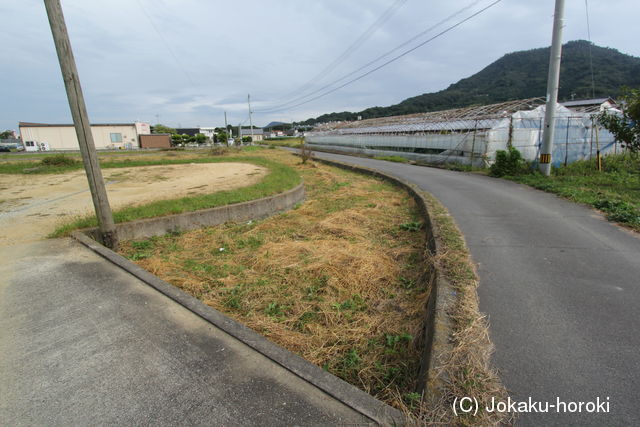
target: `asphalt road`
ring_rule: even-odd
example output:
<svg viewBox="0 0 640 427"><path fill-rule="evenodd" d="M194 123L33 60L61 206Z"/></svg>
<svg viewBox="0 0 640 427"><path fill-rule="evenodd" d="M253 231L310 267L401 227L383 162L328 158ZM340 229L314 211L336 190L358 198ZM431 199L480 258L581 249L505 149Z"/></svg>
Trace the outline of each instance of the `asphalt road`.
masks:
<svg viewBox="0 0 640 427"><path fill-rule="evenodd" d="M493 360L514 400L548 402L561 408L549 407L549 412L521 414L518 425L640 425L640 236L604 220L602 216L590 209L516 183L477 175L334 154L315 153L319 157L375 168L414 183L435 196L448 208L464 235L480 277L479 293L481 310L489 316L491 337L496 347ZM575 408L570 402L605 402L609 401L609 413L586 413L593 406L582 406L582 413L561 413Z"/></svg>

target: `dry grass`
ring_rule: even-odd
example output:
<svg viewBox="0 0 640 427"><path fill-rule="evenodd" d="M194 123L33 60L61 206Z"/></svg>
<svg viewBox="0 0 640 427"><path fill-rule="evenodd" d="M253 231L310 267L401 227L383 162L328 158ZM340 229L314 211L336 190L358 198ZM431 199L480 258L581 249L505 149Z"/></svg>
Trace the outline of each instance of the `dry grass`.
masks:
<svg viewBox="0 0 640 427"><path fill-rule="evenodd" d="M480 413L475 417L455 417L451 406L455 397L472 396L485 403L491 399L506 400L507 392L489 363L493 348L488 336L487 322L478 310L477 277L461 234L446 210L436 199L424 194L432 220L436 224L441 252L433 261L456 289L457 299L449 315L453 320L452 350L439 365L438 377L445 379L440 401L422 400L415 392L427 290L416 288L425 269L423 233L414 230L418 217L412 200L402 191L382 181L310 162L303 164L292 155L275 150L261 150L261 156L296 167L305 179L308 200L295 210L263 221L209 228L183 234L123 244L123 253L153 273L266 336L270 339L405 412L411 425L487 425L508 424L514 420L508 415Z"/></svg>
<svg viewBox="0 0 640 427"><path fill-rule="evenodd" d="M401 226L419 221L413 200L404 192L383 181L308 161L304 165L293 155L275 150L262 150L262 156L296 167L305 179L307 201L295 210L262 221L213 227L182 234L123 244L122 253L153 273L257 331L266 337L377 397L397 407L403 407L405 397L415 389L427 292L416 285L424 271L423 253L424 243L423 233L413 227Z"/></svg>
<svg viewBox="0 0 640 427"><path fill-rule="evenodd" d="M443 380L442 394L437 402L427 399L414 407L403 408L415 425L433 424L487 426L510 424L514 421L513 414L504 414L488 413L482 410L494 397L498 401L506 401L508 394L495 371L491 366L490 359L494 349L489 337L487 319L479 312L477 290L478 280L470 256L460 232L446 209L435 198L423 192L432 221L437 225L436 237L440 243L440 252L434 260L441 272L456 290L456 299L449 315L453 322L452 351L439 362L436 375ZM456 397L475 397L480 403L480 410L476 416L455 416L451 407Z"/></svg>

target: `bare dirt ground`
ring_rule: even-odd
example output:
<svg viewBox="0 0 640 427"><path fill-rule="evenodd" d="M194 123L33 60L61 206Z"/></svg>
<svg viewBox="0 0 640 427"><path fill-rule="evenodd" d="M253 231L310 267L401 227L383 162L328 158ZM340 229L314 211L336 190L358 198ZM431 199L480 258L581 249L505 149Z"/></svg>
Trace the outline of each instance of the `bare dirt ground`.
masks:
<svg viewBox="0 0 640 427"><path fill-rule="evenodd" d="M76 216L93 213L93 206L84 170L56 175L18 175L0 174L0 246L4 246L42 239L54 230L58 225L71 219ZM267 174L267 169L255 165L243 163L193 163L191 164L169 165L110 169L103 170L110 203L113 209L164 199L172 199L191 195L204 194L247 186L257 183Z"/></svg>

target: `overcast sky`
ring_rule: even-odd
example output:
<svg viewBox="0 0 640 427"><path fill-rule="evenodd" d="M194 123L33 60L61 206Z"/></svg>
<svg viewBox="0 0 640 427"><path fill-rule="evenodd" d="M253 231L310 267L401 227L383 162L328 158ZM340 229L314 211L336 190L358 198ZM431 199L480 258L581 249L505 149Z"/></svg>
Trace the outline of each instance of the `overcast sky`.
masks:
<svg viewBox="0 0 640 427"><path fill-rule="evenodd" d="M232 0L114 0L106 1L62 0L62 5L92 123L159 122L173 127L216 126L224 124L224 110L232 124L248 121L247 94L251 94L254 124L262 126L271 121L297 121L335 111L357 111L368 107L391 105L411 96L441 90L462 78L470 76L507 53L550 45L554 0L504 0L474 18L398 60L344 88L305 105L269 113L259 112L279 106L297 96L295 91L332 63L387 11L391 16L324 78L314 83L307 92L329 84L435 25L435 29L406 47L405 51L490 4L493 0ZM0 0L0 41L2 97L0 104L0 129L17 129L17 122L72 123L43 0ZM615 48L626 54L640 56L637 25L640 8L639 0L589 0L591 39L597 45ZM566 0L564 41L588 38L584 0Z"/></svg>

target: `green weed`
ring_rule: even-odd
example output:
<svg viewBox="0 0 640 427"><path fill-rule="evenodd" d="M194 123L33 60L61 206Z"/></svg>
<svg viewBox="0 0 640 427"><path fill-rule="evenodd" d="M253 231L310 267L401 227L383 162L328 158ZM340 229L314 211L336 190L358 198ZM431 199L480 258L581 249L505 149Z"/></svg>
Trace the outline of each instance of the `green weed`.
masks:
<svg viewBox="0 0 640 427"><path fill-rule="evenodd" d="M270 302L264 311L268 316L275 317L280 317L285 315L285 307L279 303L277 302Z"/></svg>
<svg viewBox="0 0 640 427"><path fill-rule="evenodd" d="M373 157L374 159L388 161L402 163L407 163L410 161L407 158L395 155L390 155L386 156L375 156Z"/></svg>
<svg viewBox="0 0 640 427"><path fill-rule="evenodd" d="M399 226L401 230L413 232L415 232L419 231L422 227L422 223L420 222L406 222L408 223L404 223Z"/></svg>
<svg viewBox="0 0 640 427"><path fill-rule="evenodd" d="M332 306L335 310L340 312L345 311L362 311L366 310L367 306L365 300L361 296L356 294L351 297L351 298L344 301L340 303L334 303Z"/></svg>
<svg viewBox="0 0 640 427"><path fill-rule="evenodd" d="M400 276L399 281L401 285L404 289L411 289L415 288L416 284L416 282L414 279L410 279L405 277L401 277Z"/></svg>
<svg viewBox="0 0 640 427"><path fill-rule="evenodd" d="M595 159L574 162L566 167L554 168L552 176L546 177L538 173L507 178L544 191L554 193L573 201L586 204L603 211L608 219L623 224L640 231L640 158L628 154L606 156L603 161L604 171L597 171Z"/></svg>

